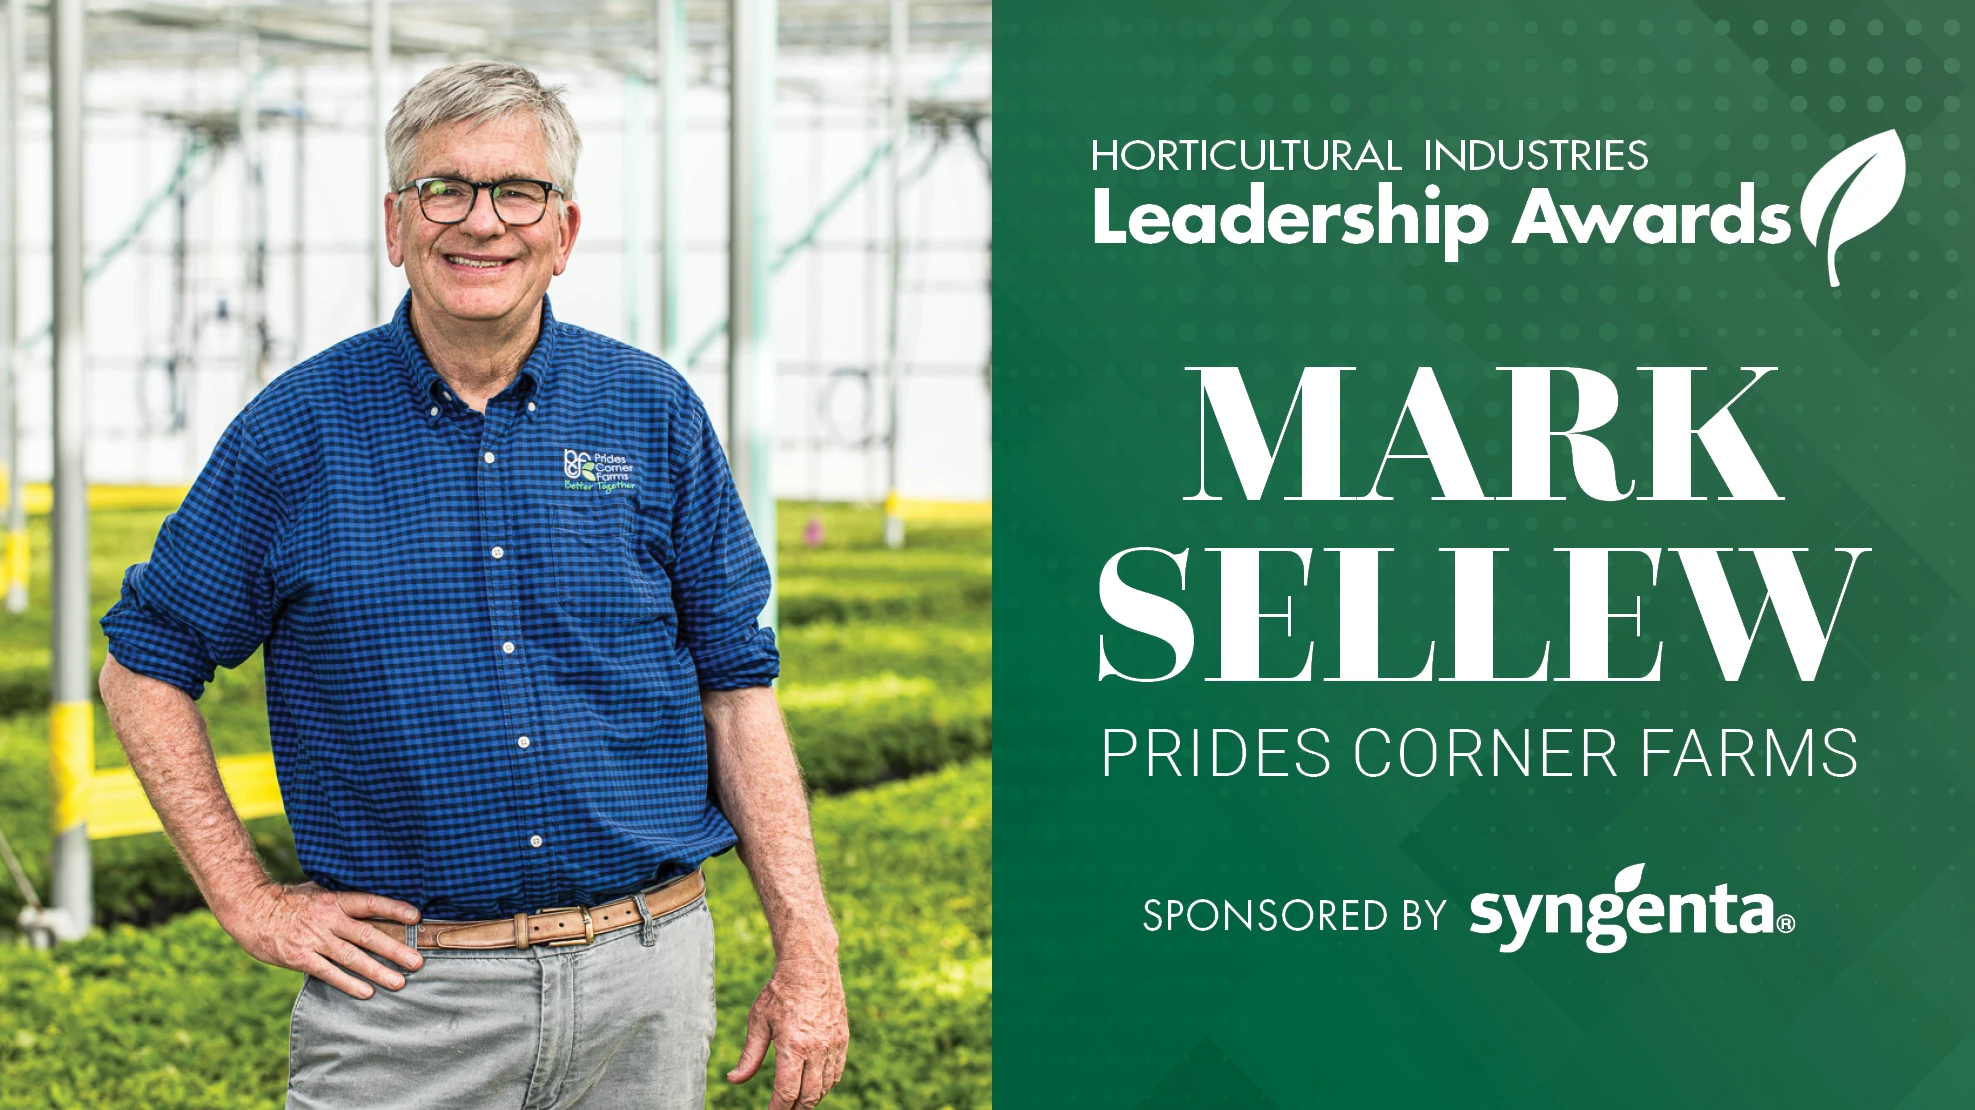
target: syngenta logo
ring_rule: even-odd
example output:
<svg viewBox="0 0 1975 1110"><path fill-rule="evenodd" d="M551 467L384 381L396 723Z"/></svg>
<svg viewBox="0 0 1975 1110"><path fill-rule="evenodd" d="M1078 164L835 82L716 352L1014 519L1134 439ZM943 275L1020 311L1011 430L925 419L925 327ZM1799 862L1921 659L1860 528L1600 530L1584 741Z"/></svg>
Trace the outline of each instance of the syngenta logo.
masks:
<svg viewBox="0 0 1975 1110"><path fill-rule="evenodd" d="M1354 245L1374 242L1436 245L1447 263L1459 262L1464 248L1490 242L1491 211L1462 197L1480 186L1428 181L1415 196L1402 196L1390 180L1351 185L1339 196L1333 170L1359 171L1310 140L1260 140L1251 164L1247 139L1209 143L1113 139L1107 147L1093 140L1093 172L1238 169L1255 172L1286 175L1287 181L1250 180L1245 196L1149 199L1128 188L1116 199L1108 186L1094 188L1094 242L1098 244ZM1516 246L1548 241L1560 247L1603 244L1690 245L1709 240L1722 245L1786 244L1798 233L1823 252L1831 286L1840 285L1835 258L1840 246L1876 226L1894 209L1903 189L1907 162L1898 133L1887 129L1839 152L1812 176L1800 198L1793 226L1789 203L1762 203L1755 180L1739 181L1735 195L1658 195L1619 205L1570 203L1583 198L1542 185L1529 188L1508 241ZM1513 164L1493 146L1451 148L1427 139L1424 165L1400 166L1390 143L1373 165L1382 174L1423 167L1427 173L1564 169L1563 157L1537 166L1529 158L1544 155L1544 144L1517 148ZM1641 142L1571 140L1570 169L1645 171L1650 163ZM1322 178L1295 177L1307 170L1326 174ZM1489 154L1485 168L1476 152Z"/></svg>
<svg viewBox="0 0 1975 1110"><path fill-rule="evenodd" d="M1586 934L1585 946L1598 954L1616 953L1625 947L1631 934L1708 933L1743 935L1794 931L1795 919L1789 914L1776 915L1772 898L1760 893L1737 895L1725 884L1718 884L1711 895L1636 893L1643 879L1644 862L1623 868L1615 877L1612 890L1585 898L1575 894L1531 894L1526 900L1517 894L1480 893L1469 904L1474 918L1470 932L1492 935L1508 928L1513 934L1499 945L1504 954L1522 950L1541 918L1544 933Z"/></svg>

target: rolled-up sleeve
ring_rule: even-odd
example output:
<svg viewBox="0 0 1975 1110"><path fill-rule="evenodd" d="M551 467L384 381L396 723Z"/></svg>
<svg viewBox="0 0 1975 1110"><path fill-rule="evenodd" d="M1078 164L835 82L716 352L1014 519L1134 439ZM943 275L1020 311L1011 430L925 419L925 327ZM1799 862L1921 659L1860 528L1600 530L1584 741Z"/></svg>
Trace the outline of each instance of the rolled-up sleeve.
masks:
<svg viewBox="0 0 1975 1110"><path fill-rule="evenodd" d="M266 454L255 439L244 413L229 427L179 509L165 519L148 562L131 566L123 579L120 599L100 621L112 655L127 669L165 682L198 699L219 666L234 667L245 661L268 638L274 615L274 592L269 563L286 515Z"/></svg>
<svg viewBox="0 0 1975 1110"><path fill-rule="evenodd" d="M702 689L727 690L770 685L779 673L779 656L773 631L758 624L771 590L770 572L740 500L723 453L703 406L690 394L689 408L676 423L671 446L673 461L673 499L671 524L672 584L681 637L694 662Z"/></svg>

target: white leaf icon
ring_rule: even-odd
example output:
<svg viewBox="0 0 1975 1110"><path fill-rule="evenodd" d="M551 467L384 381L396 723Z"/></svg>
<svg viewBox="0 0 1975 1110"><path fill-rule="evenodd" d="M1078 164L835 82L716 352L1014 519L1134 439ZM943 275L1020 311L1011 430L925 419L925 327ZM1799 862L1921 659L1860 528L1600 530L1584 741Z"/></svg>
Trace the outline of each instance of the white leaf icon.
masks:
<svg viewBox="0 0 1975 1110"><path fill-rule="evenodd" d="M1835 251L1843 243L1872 228L1891 212L1903 190L1906 167L1904 149L1895 130L1887 130L1858 142L1836 155L1809 180L1799 205L1800 222L1810 243L1815 247L1825 212L1836 201L1826 239L1830 285L1835 288L1840 285L1835 266Z"/></svg>
<svg viewBox="0 0 1975 1110"><path fill-rule="evenodd" d="M1644 863L1640 861L1621 870L1614 879L1614 892L1622 894L1629 893L1638 888L1642 879Z"/></svg>

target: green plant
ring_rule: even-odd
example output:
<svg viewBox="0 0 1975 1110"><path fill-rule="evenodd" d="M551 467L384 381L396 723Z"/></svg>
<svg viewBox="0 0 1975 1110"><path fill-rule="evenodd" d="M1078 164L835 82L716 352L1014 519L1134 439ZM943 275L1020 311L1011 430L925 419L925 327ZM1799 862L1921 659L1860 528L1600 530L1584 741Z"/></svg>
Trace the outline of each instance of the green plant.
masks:
<svg viewBox="0 0 1975 1110"><path fill-rule="evenodd" d="M837 916L853 1032L850 1066L830 1104L842 1110L984 1109L991 1105L992 1003L991 764L978 761L912 780L817 802L814 817L819 855ZM234 945L209 914L197 911L152 928L115 927L49 953L0 946L0 1110L139 1105L154 1110L223 1110L277 1105L285 1085L287 1017L301 977L256 962ZM709 862L709 894L718 934L717 993L721 1011L712 1064L710 1105L724 1110L763 1105L767 1074L739 1089L720 1078L738 1056L748 1006L772 969L773 948L745 871L730 854Z"/></svg>
<svg viewBox="0 0 1975 1110"><path fill-rule="evenodd" d="M991 1104L992 998L991 764L979 760L922 777L819 802L816 808L817 847L838 925L852 1031L850 1064L840 1087L825 1104L843 1110L962 1110ZM723 856L710 871L719 950L717 984L720 1013L709 1105L722 1110L761 1107L767 1099L755 1085L733 1090L719 1076L739 1058L747 1009L772 968L772 947L744 870Z"/></svg>

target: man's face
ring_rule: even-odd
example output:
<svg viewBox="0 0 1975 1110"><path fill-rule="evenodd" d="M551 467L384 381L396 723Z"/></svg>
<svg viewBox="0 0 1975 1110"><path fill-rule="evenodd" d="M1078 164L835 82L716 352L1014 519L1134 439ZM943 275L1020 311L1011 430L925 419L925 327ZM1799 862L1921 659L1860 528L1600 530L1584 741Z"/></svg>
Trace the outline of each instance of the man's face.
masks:
<svg viewBox="0 0 1975 1110"><path fill-rule="evenodd" d="M531 226L508 226L496 214L488 190L481 189L466 220L454 225L437 224L423 217L415 190L384 198L387 244L391 264L403 266L419 312L460 321L512 322L536 310L552 278L564 271L581 222L578 207L551 193L544 216ZM468 181L496 182L518 178L550 180L541 130L532 113L517 112L473 126L461 122L442 125L426 133L420 141L412 177L445 176Z"/></svg>

